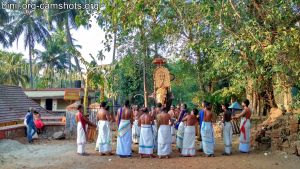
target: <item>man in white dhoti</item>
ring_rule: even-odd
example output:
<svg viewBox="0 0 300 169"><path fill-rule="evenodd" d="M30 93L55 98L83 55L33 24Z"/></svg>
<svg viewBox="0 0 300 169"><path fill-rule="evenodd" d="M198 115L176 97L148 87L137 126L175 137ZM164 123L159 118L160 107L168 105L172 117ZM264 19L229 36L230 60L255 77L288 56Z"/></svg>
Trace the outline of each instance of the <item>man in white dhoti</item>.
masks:
<svg viewBox="0 0 300 169"><path fill-rule="evenodd" d="M214 147L215 145L214 134L212 122L212 117L213 117L211 112L211 108L209 103L206 103L204 114L204 117L201 128L201 135L202 139L203 151L206 155L208 157L214 157Z"/></svg>
<svg viewBox="0 0 300 169"><path fill-rule="evenodd" d="M117 145L117 149L116 154L120 156L121 157L131 157L132 155L132 151L131 147L132 143L132 134L131 125L133 120L132 115L133 117L133 114L130 108L129 102L127 99L125 102L125 106L119 109L118 112L117 116L118 130Z"/></svg>
<svg viewBox="0 0 300 169"><path fill-rule="evenodd" d="M154 157L153 153L154 145L154 135L152 127L153 120L151 114L150 116L147 108L143 108L143 115L140 117L139 122L139 126L141 126L141 130L139 144L139 150L140 158L146 157L150 157L150 158Z"/></svg>
<svg viewBox="0 0 300 169"><path fill-rule="evenodd" d="M202 141L201 132L201 128L204 116L204 111L206 103L205 99L203 102L202 100L202 105L201 103L202 108L199 112L199 151L203 151Z"/></svg>
<svg viewBox="0 0 300 169"><path fill-rule="evenodd" d="M239 149L240 152L243 153L249 153L250 149L250 130L251 125L250 121L251 115L251 111L249 107L248 107L250 103L248 99L246 99L242 104L243 108L243 112L235 116L234 118L241 118L240 128L240 132L241 132L239 140L240 140Z"/></svg>
<svg viewBox="0 0 300 169"><path fill-rule="evenodd" d="M77 153L80 155L86 155L85 148L86 140L87 128L87 124L92 126L96 126L90 122L83 114L83 108L80 104L77 109L78 109L78 113L76 114L77 130Z"/></svg>
<svg viewBox="0 0 300 169"><path fill-rule="evenodd" d="M133 143L137 144L139 143L140 131L141 129L138 125L138 123L140 115L138 109L138 108L136 105L133 110L133 115L134 120L132 128L132 137Z"/></svg>
<svg viewBox="0 0 300 169"><path fill-rule="evenodd" d="M224 149L224 153L221 155L231 155L232 141L232 136L233 132L231 122L231 115L232 115L230 111L228 111L228 104L226 103L224 104L222 104L223 116L223 126L224 124L223 131L223 139L225 148Z"/></svg>
<svg viewBox="0 0 300 169"><path fill-rule="evenodd" d="M96 150L98 146L98 149L100 154L103 155L107 154L112 155L112 148L111 144L112 138L112 133L110 127L110 121L111 121L109 112L105 109L106 105L106 102L101 102L99 112L97 113L98 127L98 133L97 142L95 142L99 145L96 145Z"/></svg>
<svg viewBox="0 0 300 169"><path fill-rule="evenodd" d="M177 148L180 153L183 145L184 129L184 125L185 125L183 121L182 123L182 120L185 116L187 113L186 108L187 110L187 106L186 104L182 104L181 107L181 111L175 126L176 130L177 128L176 144Z"/></svg>
<svg viewBox="0 0 300 169"><path fill-rule="evenodd" d="M176 119L175 114L175 107L176 106L172 105L169 112L168 113L171 117L172 122L175 123ZM171 127L172 140L172 144L176 143L176 133L174 123Z"/></svg>
<svg viewBox="0 0 300 169"><path fill-rule="evenodd" d="M160 158L164 157L169 158L172 151L172 140L171 129L171 125L173 125L171 121L171 117L167 112L166 108L163 108L163 109L162 113L158 115L158 127L159 125L158 132L158 148L157 153L159 157Z"/></svg>
<svg viewBox="0 0 300 169"><path fill-rule="evenodd" d="M196 128L198 121L197 117L198 113L198 111L197 109L193 109L192 113L190 113L181 121L186 122L186 125L184 131L183 145L182 148L181 155L187 157L191 157L196 155L195 144L196 132Z"/></svg>
<svg viewBox="0 0 300 169"><path fill-rule="evenodd" d="M158 103L156 108L152 109L151 114L152 117L154 122L153 122L152 126L154 137L154 149L156 152L157 148L158 132L158 116L161 112L161 110L162 104L160 103Z"/></svg>

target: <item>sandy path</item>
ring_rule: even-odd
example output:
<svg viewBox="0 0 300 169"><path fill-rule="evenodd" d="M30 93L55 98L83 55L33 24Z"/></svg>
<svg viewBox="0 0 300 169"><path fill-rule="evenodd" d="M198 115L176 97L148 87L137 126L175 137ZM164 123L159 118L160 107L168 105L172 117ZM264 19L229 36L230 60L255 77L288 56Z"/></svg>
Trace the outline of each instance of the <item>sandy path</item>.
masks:
<svg viewBox="0 0 300 169"><path fill-rule="evenodd" d="M64 169L67 168L82 169L97 168L120 169L124 168L159 169L170 168L174 169L185 168L196 168L223 169L227 168L240 169L278 169L282 168L293 169L298 169L300 165L300 158L292 155L287 155L282 152L272 152L265 156L263 152L254 151L249 154L241 154L236 152L237 146L237 136L234 143L234 154L229 157L225 157L221 156L223 146L220 139L217 140L216 154L216 158L204 158L202 153L198 152L197 157L187 158L179 157L179 153L175 152L175 147L172 147L174 151L170 159L139 159L137 153L137 145L134 145L134 155L132 159L122 159L115 156L100 156L94 150L95 143L91 143L87 145L87 151L91 154L88 156L78 156L76 153L76 147L75 140L51 141L44 140L42 141L38 141L32 145L21 143L25 142L23 138L19 141L9 140L4 140L0 141L0 168L6 169L23 168L39 168L43 169L48 168Z"/></svg>

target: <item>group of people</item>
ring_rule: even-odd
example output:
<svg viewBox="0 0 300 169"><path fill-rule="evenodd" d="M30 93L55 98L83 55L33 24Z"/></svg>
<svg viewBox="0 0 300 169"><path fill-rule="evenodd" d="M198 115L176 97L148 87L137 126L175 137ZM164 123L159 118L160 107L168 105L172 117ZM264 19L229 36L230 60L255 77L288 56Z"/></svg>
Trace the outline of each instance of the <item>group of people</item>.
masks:
<svg viewBox="0 0 300 169"><path fill-rule="evenodd" d="M100 103L100 109L97 114L97 125L93 124L82 114L83 106L78 106L79 113L75 116L78 123L77 128L77 144L78 146L77 153L81 155L85 155L85 149L87 124L92 126L97 127L98 133L96 144L96 150L102 155L112 155L112 123L116 121L117 127L117 141L116 154L121 157L131 157L133 152L132 149L132 143L138 144L138 151L140 158L147 157L151 158L155 157L154 152L157 152L158 158L169 158L172 151L172 144L175 143L182 156L196 156L196 143L195 145L197 126L200 126L200 148L207 157L214 157L215 141L213 125L213 114L211 111L211 104L204 101L202 105L203 109L199 110L195 108L188 112L186 103L179 106L171 106L169 111L159 103L149 111L147 107L139 109L136 107L131 108L128 99L122 108L119 109L115 118L108 110L105 102ZM227 104L222 104L223 115L222 121L223 125L224 155L230 155L232 146L232 119L236 119L241 118L240 137L239 151L248 154L250 146L250 122L251 112L249 108L249 100L245 100L242 105L243 109L242 113L233 116L229 110Z"/></svg>
<svg viewBox="0 0 300 169"><path fill-rule="evenodd" d="M44 124L41 119L41 116L35 109L31 108L30 107L26 115L25 116L24 120L24 124L26 127L26 133L28 142L31 143L33 142L33 136L36 134L42 133L41 132L44 127Z"/></svg>

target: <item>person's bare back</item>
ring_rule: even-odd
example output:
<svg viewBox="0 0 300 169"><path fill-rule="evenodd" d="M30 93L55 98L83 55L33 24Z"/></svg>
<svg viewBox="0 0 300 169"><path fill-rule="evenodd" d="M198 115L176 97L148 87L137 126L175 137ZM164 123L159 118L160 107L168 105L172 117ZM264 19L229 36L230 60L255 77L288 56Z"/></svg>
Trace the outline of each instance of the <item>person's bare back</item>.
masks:
<svg viewBox="0 0 300 169"><path fill-rule="evenodd" d="M123 107L122 110L122 115L121 119L126 120L132 120L132 116L133 116L132 110L126 107ZM120 110L118 113L118 116L120 116Z"/></svg>
<svg viewBox="0 0 300 169"><path fill-rule="evenodd" d="M175 118L175 114L174 110L171 110L167 113L172 117L170 118Z"/></svg>
<svg viewBox="0 0 300 169"><path fill-rule="evenodd" d="M155 109L153 109L150 114L153 119L155 120L156 118L156 114L157 116Z"/></svg>
<svg viewBox="0 0 300 169"><path fill-rule="evenodd" d="M98 111L97 116L97 120L105 120L103 121L109 120L108 112L104 109L102 108Z"/></svg>
<svg viewBox="0 0 300 169"><path fill-rule="evenodd" d="M207 122L212 122L212 116L213 118L212 113L210 110L206 109L205 108L204 117L204 121Z"/></svg>
<svg viewBox="0 0 300 169"><path fill-rule="evenodd" d="M153 120L152 121L152 116L148 114L144 113L146 114L143 114L140 118L140 124L143 125L151 125Z"/></svg>
<svg viewBox="0 0 300 169"><path fill-rule="evenodd" d="M169 124L171 120L171 116L167 113L162 113L158 115L159 117L159 125L169 125Z"/></svg>
<svg viewBox="0 0 300 169"><path fill-rule="evenodd" d="M196 125L198 121L196 116L194 115L188 114L190 115L188 115L182 120L185 121L186 121L186 125L189 126L195 126Z"/></svg>

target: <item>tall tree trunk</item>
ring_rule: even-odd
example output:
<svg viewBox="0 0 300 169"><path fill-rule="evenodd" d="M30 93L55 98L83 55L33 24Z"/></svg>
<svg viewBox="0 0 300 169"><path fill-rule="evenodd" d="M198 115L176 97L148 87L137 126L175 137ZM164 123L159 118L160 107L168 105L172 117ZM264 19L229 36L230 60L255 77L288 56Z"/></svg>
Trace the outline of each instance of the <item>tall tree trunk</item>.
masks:
<svg viewBox="0 0 300 169"><path fill-rule="evenodd" d="M261 98L260 94L258 94L257 98L257 102L258 106L257 104L258 114L261 119L262 114L261 109Z"/></svg>
<svg viewBox="0 0 300 169"><path fill-rule="evenodd" d="M194 50L196 54L197 60L197 65L198 73L197 71L198 84L200 91L203 91L201 92L206 93L204 81L203 83L203 61L201 57L201 51L199 50Z"/></svg>
<svg viewBox="0 0 300 169"><path fill-rule="evenodd" d="M33 88L33 75L32 60L32 48L33 48L31 43L30 41L29 48L29 59L30 73L30 88Z"/></svg>
<svg viewBox="0 0 300 169"><path fill-rule="evenodd" d="M113 49L113 55L112 62L114 65L116 58L116 53L117 45L116 47L117 37L117 27L115 24L114 29L114 34ZM113 108L112 109L114 114L115 110L115 98L114 94L112 100L113 104ZM114 82L114 75L112 78Z"/></svg>
<svg viewBox="0 0 300 169"><path fill-rule="evenodd" d="M117 33L117 28L115 25L114 30L114 34L113 49L113 55L112 62L114 63L116 59L116 51L117 45L116 47Z"/></svg>
<svg viewBox="0 0 300 169"><path fill-rule="evenodd" d="M113 54L113 58L112 63L114 64L116 62L116 58L117 44L117 27L115 24L114 31L114 43ZM115 110L115 98L114 94L112 99L113 105L113 109L112 109L114 114ZM113 76L113 82L115 78Z"/></svg>
<svg viewBox="0 0 300 169"><path fill-rule="evenodd" d="M67 38L67 41L70 46L74 47L73 41L72 38L70 31L69 21L68 16L65 20L65 26ZM74 57L75 62L76 64L76 68L79 73L81 73L81 70L78 58L76 57ZM71 65L71 60L69 60L70 62Z"/></svg>
<svg viewBox="0 0 300 169"><path fill-rule="evenodd" d="M148 98L147 93L146 78L146 56L143 57L145 57L143 63L143 79L144 93L144 106L147 107L148 107Z"/></svg>
<svg viewBox="0 0 300 169"><path fill-rule="evenodd" d="M140 27L141 39L142 48L143 60L143 79L144 95L144 106L147 107L148 107L148 98L147 93L146 78L146 61L147 55L146 57L147 53L147 46L145 37L145 33L142 26Z"/></svg>
<svg viewBox="0 0 300 169"><path fill-rule="evenodd" d="M253 113L254 115L258 115L257 112L258 112L257 109L257 105L258 101L257 92L255 89L253 92Z"/></svg>
<svg viewBox="0 0 300 169"><path fill-rule="evenodd" d="M155 56L158 56L158 46L156 41L155 44Z"/></svg>
<svg viewBox="0 0 300 169"><path fill-rule="evenodd" d="M276 103L274 93L274 89L272 81L272 79L270 78L267 79L266 89L267 101L268 105L272 108L276 108L278 107Z"/></svg>
<svg viewBox="0 0 300 169"><path fill-rule="evenodd" d="M88 112L88 100L89 90L88 92L89 88L89 73L88 71L90 70L87 70L87 73L85 81L84 90L84 101L83 99L84 104L83 102L84 108L84 114L87 114Z"/></svg>

